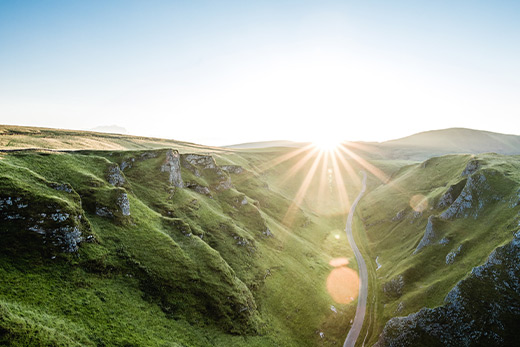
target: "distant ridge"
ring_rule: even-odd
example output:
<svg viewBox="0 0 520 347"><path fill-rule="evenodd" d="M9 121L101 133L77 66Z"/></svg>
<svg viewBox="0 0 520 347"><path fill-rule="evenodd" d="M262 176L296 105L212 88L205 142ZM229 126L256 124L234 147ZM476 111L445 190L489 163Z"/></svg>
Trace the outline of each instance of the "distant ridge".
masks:
<svg viewBox="0 0 520 347"><path fill-rule="evenodd" d="M276 147L301 147L306 143L300 142L296 142L284 140L276 140L274 141L265 141L245 143L223 146L224 148L245 149L263 148Z"/></svg>
<svg viewBox="0 0 520 347"><path fill-rule="evenodd" d="M127 130L123 127L116 125L108 125L106 126L97 126L93 128L89 129L86 129L89 131L118 134L128 134Z"/></svg>
<svg viewBox="0 0 520 347"><path fill-rule="evenodd" d="M476 154L490 152L509 155L520 154L520 136L463 128L449 128L447 129L435 130L423 132L402 138L381 143L377 146L392 157L419 160L439 155L457 153L465 153Z"/></svg>

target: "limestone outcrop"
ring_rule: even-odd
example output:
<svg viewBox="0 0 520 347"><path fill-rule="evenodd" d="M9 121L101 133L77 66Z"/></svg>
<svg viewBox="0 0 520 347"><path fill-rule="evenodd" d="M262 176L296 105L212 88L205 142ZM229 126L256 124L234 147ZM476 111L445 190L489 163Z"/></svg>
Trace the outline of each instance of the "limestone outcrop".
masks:
<svg viewBox="0 0 520 347"><path fill-rule="evenodd" d="M180 156L178 151L170 149L166 152L166 156L165 161L161 167L161 172L169 172L169 182L176 187L181 188L184 186L181 174Z"/></svg>
<svg viewBox="0 0 520 347"><path fill-rule="evenodd" d="M515 345L520 337L520 332L517 327L520 319L520 305L518 298L520 291L520 230L510 243L494 250L483 265L473 268L469 277L461 281L449 292L444 301L444 305L434 308L424 308L417 312L404 317L391 318L387 323L377 345L382 346L415 346L422 345L457 346L498 346Z"/></svg>

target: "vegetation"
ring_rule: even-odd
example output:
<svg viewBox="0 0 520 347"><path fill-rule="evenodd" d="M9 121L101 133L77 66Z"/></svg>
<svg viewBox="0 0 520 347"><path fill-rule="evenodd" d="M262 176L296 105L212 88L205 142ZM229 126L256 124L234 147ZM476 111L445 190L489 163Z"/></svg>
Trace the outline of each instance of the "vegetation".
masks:
<svg viewBox="0 0 520 347"><path fill-rule="evenodd" d="M199 167L199 174L183 166L181 170L183 181L210 188L210 194L197 193L193 188L178 188L170 184L167 172L161 171L167 149L140 151L91 151L69 152L29 151L5 152L0 161L0 193L2 201L10 200L23 207L2 204L0 231L5 242L0 245L0 328L2 341L15 345L208 345L301 345L332 344L341 342L354 312L354 303L346 305L334 303L324 284L332 268L328 263L333 257L353 257L344 237L336 239L343 228L345 211L337 211L324 216L304 205L292 206L299 184L280 189L272 179L283 166L260 169L255 165L283 155L288 149L282 149L268 156L259 153L219 152L212 154L220 165L240 165L246 170L237 174ZM68 231L78 227L83 239L75 252L63 246ZM108 182L111 167L132 162L122 171L123 183L112 185ZM131 213L125 214L119 202L124 193L128 198ZM221 178L231 178L232 187L220 190L216 188ZM58 222L41 217L61 213ZM285 215L292 210L290 220Z"/></svg>
<svg viewBox="0 0 520 347"><path fill-rule="evenodd" d="M381 332L386 331L403 340L396 317L419 312L430 319L428 308L443 313L446 295L459 284L467 301L495 295L492 286L471 275L472 269L485 263L492 251L509 244L520 223L520 157L496 154L454 154L415 161L436 154L475 151L494 144L500 153L515 149L516 138L483 132L480 143L465 148L443 144L435 147L436 139L446 137L449 131L427 133L384 144L354 144L336 155L336 161L328 154L294 143L289 147L234 149L213 148L167 140L50 129L4 126L0 128L0 237L0 344L21 345L101 345L244 346L338 345L343 342L355 312L356 300L346 305L334 302L326 287L334 258L347 258L349 268L358 268L343 231L347 212L360 187L359 170L368 172L368 191L359 204L354 221L355 238L367 264L370 278L366 320L357 344L381 342ZM184 184L173 183L169 165L164 169L171 148L180 152L178 170ZM415 333L421 341L434 341L423 332ZM410 147L423 137L425 146ZM467 131L454 128L457 137Z"/></svg>
<svg viewBox="0 0 520 347"><path fill-rule="evenodd" d="M446 294L475 267L484 263L494 249L510 242L518 228L520 173L520 157L487 154L478 156L466 155L450 155L430 159L422 163L405 166L394 174L391 181L372 190L360 204L360 211L364 227L358 229L360 236L366 233L367 254L373 261L377 257L381 267L377 272L376 287L373 294L378 304L376 311L377 323L370 339L371 343L376 342L383 327L390 318L414 313L425 307L433 308L443 304ZM432 236L425 240L429 223L433 231ZM454 203L459 195L464 204ZM446 201L448 194L453 195ZM423 248L417 246L425 243Z"/></svg>

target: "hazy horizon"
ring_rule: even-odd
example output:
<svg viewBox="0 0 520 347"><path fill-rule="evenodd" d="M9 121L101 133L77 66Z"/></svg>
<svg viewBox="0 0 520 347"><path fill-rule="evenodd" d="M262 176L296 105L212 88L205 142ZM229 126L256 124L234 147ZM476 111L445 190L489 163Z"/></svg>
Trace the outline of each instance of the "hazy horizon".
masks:
<svg viewBox="0 0 520 347"><path fill-rule="evenodd" d="M418 4L407 1L363 3L328 1L318 3L289 1L253 3L224 2L168 3L151 2L70 3L29 1L22 3L1 3L0 11L0 123L83 130L114 125L125 128L129 134L167 138L210 145L225 145L279 139L294 141L314 141L326 138L356 141L386 141L428 130L461 127L509 134L519 122L520 96L520 48L516 43L520 37L520 4L512 1L493 3L461 1Z"/></svg>

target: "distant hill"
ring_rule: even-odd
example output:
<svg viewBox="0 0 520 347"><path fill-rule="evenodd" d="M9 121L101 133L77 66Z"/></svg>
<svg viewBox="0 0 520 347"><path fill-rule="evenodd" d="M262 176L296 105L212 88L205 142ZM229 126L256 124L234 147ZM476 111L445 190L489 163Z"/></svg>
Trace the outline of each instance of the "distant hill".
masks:
<svg viewBox="0 0 520 347"><path fill-rule="evenodd" d="M485 131L462 128L450 128L448 129L436 130L418 133L410 136L394 140L384 142L376 146L386 155L391 158L397 158L421 160L431 157L445 154L464 153L476 154L490 152L509 155L514 154L520 154L520 136L514 135L509 135Z"/></svg>
<svg viewBox="0 0 520 347"><path fill-rule="evenodd" d="M97 126L91 129L87 129L90 131L99 132L109 133L122 134L126 134L128 133L126 129L123 127L116 125L109 125L107 126Z"/></svg>
<svg viewBox="0 0 520 347"><path fill-rule="evenodd" d="M300 142L296 142L284 140L278 140L274 141L268 141L254 142L238 144L223 146L224 148L247 149L259 148L282 147L302 147L305 143Z"/></svg>

